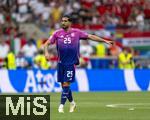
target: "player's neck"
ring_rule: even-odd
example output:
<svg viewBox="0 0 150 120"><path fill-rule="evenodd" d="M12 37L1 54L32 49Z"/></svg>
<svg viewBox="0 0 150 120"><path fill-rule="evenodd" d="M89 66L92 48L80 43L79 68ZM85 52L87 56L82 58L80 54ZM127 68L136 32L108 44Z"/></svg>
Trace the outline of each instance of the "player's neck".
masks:
<svg viewBox="0 0 150 120"><path fill-rule="evenodd" d="M71 28L72 27L67 27L69 28L64 28L63 27L64 31L68 32Z"/></svg>

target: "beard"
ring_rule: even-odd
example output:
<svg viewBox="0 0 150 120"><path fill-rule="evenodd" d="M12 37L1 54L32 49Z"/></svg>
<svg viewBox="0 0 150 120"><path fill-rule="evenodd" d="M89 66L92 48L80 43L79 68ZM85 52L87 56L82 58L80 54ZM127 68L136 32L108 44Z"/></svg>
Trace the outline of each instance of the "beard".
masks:
<svg viewBox="0 0 150 120"><path fill-rule="evenodd" d="M61 27L64 29L68 29L70 27L67 25L61 24Z"/></svg>
<svg viewBox="0 0 150 120"><path fill-rule="evenodd" d="M62 28L64 29L68 29L70 27L66 26L63 25Z"/></svg>

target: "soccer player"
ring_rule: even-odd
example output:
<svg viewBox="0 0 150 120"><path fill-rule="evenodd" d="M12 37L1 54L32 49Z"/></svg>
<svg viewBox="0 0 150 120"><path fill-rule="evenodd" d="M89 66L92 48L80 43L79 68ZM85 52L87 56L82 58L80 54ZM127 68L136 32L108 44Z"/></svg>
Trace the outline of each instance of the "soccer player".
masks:
<svg viewBox="0 0 150 120"><path fill-rule="evenodd" d="M61 20L61 24L62 28L58 30L55 31L52 36L51 35L47 41L46 41L44 45L45 55L47 59L49 58L48 47L51 43L52 44L56 43L58 55L58 69L57 67L58 75L58 82L60 82L62 87L61 101L58 110L59 113L64 113L64 106L67 99L69 100L70 104L70 111L68 112L74 112L75 108L76 108L76 104L73 98L71 89L70 88L70 84L75 81L75 65L78 65L79 63L79 45L80 39L86 40L88 39L99 42L104 42L111 45L112 43L113 45L113 41L109 41L95 35L89 34L78 29L72 28L71 27L71 22L72 24L71 17L68 15L64 15Z"/></svg>

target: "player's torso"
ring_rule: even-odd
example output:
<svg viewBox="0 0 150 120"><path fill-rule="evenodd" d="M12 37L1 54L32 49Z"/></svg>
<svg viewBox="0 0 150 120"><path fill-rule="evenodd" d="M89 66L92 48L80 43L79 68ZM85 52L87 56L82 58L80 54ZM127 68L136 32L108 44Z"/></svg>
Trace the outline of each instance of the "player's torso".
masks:
<svg viewBox="0 0 150 120"><path fill-rule="evenodd" d="M57 43L58 47L65 49L73 49L73 48L78 46L79 40L79 36L77 32L73 29L72 29L68 31L64 31L63 29L59 31L58 30L57 37Z"/></svg>
<svg viewBox="0 0 150 120"><path fill-rule="evenodd" d="M79 52L79 38L80 40L79 36L78 31L77 33L74 29L70 29L70 30L66 32L67 31L62 30L58 31L57 34L57 39L56 41L58 53L60 60L61 61L64 63L69 63L67 64L75 63L78 58L79 54L78 56Z"/></svg>

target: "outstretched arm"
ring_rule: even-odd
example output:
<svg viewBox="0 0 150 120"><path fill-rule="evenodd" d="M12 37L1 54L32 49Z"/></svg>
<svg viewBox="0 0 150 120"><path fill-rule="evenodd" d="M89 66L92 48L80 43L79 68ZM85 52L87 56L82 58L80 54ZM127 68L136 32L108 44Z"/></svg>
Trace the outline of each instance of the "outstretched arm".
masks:
<svg viewBox="0 0 150 120"><path fill-rule="evenodd" d="M89 34L88 35L88 39L90 39L94 41L100 42L104 42L110 45L111 45L115 42L107 40L95 35Z"/></svg>

